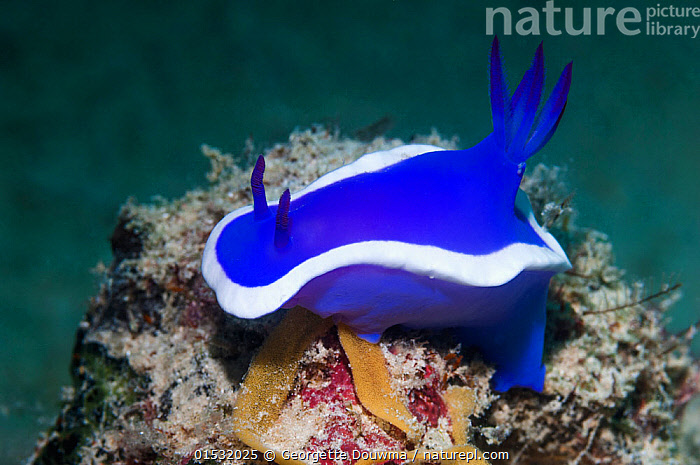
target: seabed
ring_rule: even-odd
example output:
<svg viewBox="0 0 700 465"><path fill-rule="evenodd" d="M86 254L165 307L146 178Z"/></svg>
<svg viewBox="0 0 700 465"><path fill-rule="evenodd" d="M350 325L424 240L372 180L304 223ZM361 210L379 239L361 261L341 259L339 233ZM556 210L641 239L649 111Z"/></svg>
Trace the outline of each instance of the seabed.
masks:
<svg viewBox="0 0 700 465"><path fill-rule="evenodd" d="M684 409L700 390L700 368L687 349L695 328L671 335L664 328L666 312L680 296L678 282L651 289L640 282L629 282L614 264L612 246L604 233L576 225L569 189L559 167L531 166L521 187L528 193L538 218L564 247L573 265L571 272L556 276L550 284L545 355L547 373L543 393L520 388L497 394L488 385L494 370L471 351L461 351L448 332L388 330L377 347L353 346L341 329L323 322L310 322L314 329L296 352L281 348L274 336L295 313L281 311L257 320L242 320L223 313L200 274L201 255L210 230L227 212L251 203L248 169L240 169L233 157L206 146L202 150L211 161L210 187L189 192L179 199L148 204L126 203L112 238L114 261L95 270L101 286L77 332L72 364L73 385L65 388L62 413L39 441L29 464L123 464L268 463L261 452L274 452L277 463L375 463L377 452L407 453L428 452L426 463L463 463L459 451L503 452L509 456L489 463L536 464L697 464L700 429L680 422ZM402 141L379 136L368 142L345 138L321 126L292 133L287 141L265 151L268 198L276 198L288 187L293 193L327 172L367 153L403 145ZM386 371L386 391L379 396L375 387L362 391L364 360L374 360L374 369ZM411 141L456 149L457 142L433 134ZM319 459L320 451L345 451L350 458L337 454ZM271 362L261 363L266 350L272 350ZM384 463L403 463L401 454Z"/></svg>

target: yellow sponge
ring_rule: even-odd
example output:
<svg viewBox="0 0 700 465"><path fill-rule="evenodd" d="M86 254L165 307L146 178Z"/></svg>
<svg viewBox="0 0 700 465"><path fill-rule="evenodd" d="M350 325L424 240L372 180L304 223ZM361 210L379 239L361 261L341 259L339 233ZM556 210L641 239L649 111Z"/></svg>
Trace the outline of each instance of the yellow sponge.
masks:
<svg viewBox="0 0 700 465"><path fill-rule="evenodd" d="M338 333L341 344L350 364L354 384L358 398L364 407L374 415L386 421L404 431L410 441L416 443L420 438L421 432L420 425L409 411L392 386L385 358L379 345L368 342L360 338L348 327L341 323L338 327Z"/></svg>
<svg viewBox="0 0 700 465"><path fill-rule="evenodd" d="M238 393L233 415L233 424L239 438L249 446L262 451L271 450L264 443L265 434L278 418L293 385L300 361L305 351L316 338L328 331L333 324L331 319L323 319L301 307L295 307L289 311L283 320L271 333L252 362ZM300 463L295 460L286 463Z"/></svg>

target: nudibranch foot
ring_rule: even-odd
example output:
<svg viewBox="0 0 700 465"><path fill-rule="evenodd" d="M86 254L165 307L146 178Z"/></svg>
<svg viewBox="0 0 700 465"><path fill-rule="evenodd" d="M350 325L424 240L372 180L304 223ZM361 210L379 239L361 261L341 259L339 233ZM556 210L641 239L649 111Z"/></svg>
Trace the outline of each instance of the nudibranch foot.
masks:
<svg viewBox="0 0 700 465"><path fill-rule="evenodd" d="M466 286L399 270L385 270L378 266L356 265L339 269L309 282L297 295L293 303L309 309L324 317L331 316L349 326L359 336L367 341L376 343L383 332L390 326L385 322L400 320L404 326L412 328L436 328L455 327L464 348L477 346L497 369L494 379L494 386L499 392L516 385L541 391L544 379L542 356L545 322L545 301L551 272L533 270L522 272L505 284L498 286ZM425 317L426 304L435 312L428 322ZM391 299L382 298L391 294Z"/></svg>
<svg viewBox="0 0 700 465"><path fill-rule="evenodd" d="M250 181L255 204L230 213L212 230L203 255L202 272L224 310L239 317L253 318L298 304L325 318L345 324L368 342L376 342L389 326L402 325L414 328L460 328L467 342L480 348L497 369L495 384L500 391L516 385L542 389L542 333L544 326L544 301L551 276L571 266L560 244L537 223L526 195L519 189L527 160L550 139L565 109L571 78L571 63L565 67L549 98L538 113L544 90L544 53L540 44L530 67L511 96L506 86L497 38L493 42L490 60L490 83L494 132L469 150L448 150L426 145L408 145L369 154L350 164L325 175L291 197L287 189L277 204L266 204L262 178L265 162L259 158Z"/></svg>
<svg viewBox="0 0 700 465"><path fill-rule="evenodd" d="M497 367L492 380L494 390L505 391L514 386L525 387L541 392L544 386L545 368L542 362L546 316L546 298L549 275L539 276L540 285L532 285L531 280L539 278L535 276L528 277L520 276L506 286L519 286L519 292L513 289L503 290L509 294L520 292L516 308L511 308L509 312L512 316L508 320L482 326L476 325L463 325L456 331L463 347L478 347L486 359Z"/></svg>

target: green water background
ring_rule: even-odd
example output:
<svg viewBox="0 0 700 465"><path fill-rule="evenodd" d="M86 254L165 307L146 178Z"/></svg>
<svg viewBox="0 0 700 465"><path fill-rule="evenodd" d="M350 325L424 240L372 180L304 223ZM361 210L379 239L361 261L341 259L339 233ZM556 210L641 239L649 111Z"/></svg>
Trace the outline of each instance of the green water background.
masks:
<svg viewBox="0 0 700 465"><path fill-rule="evenodd" d="M332 120L346 135L389 114L396 124L389 134L406 139L435 127L445 136L459 135L462 147L472 146L491 131L487 58L492 37L485 34L485 7L509 6L515 17L523 2L435 1L272 2L178 1L4 1L0 5L0 369L0 463L13 463L27 457L38 434L52 423L58 410L60 387L69 383L68 368L75 329L96 286L89 270L98 262L110 262L109 238L120 205L131 195L146 203L155 194L174 199L193 187L205 185L206 160L198 153L202 142L239 154L250 135L259 149L284 140L294 128ZM677 278L684 283L685 298L673 309L671 329L677 330L700 318L700 190L698 186L700 133L700 38L625 36L611 26L604 36L501 36L502 49L512 82L520 79L540 41L544 39L549 88L567 61L574 59L573 84L566 113L553 140L532 161L567 166L580 223L609 233L619 265L654 286ZM583 7L646 7L642 1L561 2L557 6L573 6L580 16ZM540 9L545 2L527 2ZM677 23L700 25L698 20Z"/></svg>

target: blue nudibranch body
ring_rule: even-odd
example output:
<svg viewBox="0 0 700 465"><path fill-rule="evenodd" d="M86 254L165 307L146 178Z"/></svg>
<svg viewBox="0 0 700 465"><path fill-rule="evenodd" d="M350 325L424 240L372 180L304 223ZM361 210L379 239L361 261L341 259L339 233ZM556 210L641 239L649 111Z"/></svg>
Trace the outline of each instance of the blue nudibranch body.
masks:
<svg viewBox="0 0 700 465"><path fill-rule="evenodd" d="M571 79L571 64L566 66L537 119L544 81L543 46L538 47L532 65L511 97L506 87L497 39L493 41L490 62L490 91L494 132L471 149L450 151L427 145L408 145L367 155L322 177L292 197L286 190L277 204L267 204L263 184L264 160L260 156L251 177L254 205L231 212L213 229L204 251L202 272L224 310L242 318L255 318L285 307L300 305L320 315L346 324L364 339L375 343L388 327L399 324L414 328L456 327L464 346L478 346L487 360L495 364L494 388L501 391L517 385L542 390L545 372L542 362L546 295L550 277L571 267L566 255L555 239L538 225L526 196L519 188L526 160L548 142L563 115Z"/></svg>

